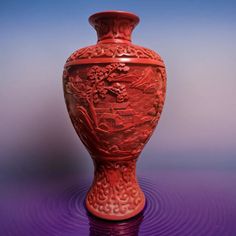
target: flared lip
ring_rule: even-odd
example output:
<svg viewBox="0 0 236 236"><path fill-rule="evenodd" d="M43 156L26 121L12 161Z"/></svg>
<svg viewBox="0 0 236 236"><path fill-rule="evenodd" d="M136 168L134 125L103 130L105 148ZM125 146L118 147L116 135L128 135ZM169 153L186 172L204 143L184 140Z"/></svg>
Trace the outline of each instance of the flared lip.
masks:
<svg viewBox="0 0 236 236"><path fill-rule="evenodd" d="M89 20L89 23L93 26L96 20L100 18L115 17L127 18L128 19L133 20L136 26L138 24L140 20L138 16L135 14L131 12L116 10L108 10L110 11L106 11L98 12L96 13L91 15L88 20Z"/></svg>

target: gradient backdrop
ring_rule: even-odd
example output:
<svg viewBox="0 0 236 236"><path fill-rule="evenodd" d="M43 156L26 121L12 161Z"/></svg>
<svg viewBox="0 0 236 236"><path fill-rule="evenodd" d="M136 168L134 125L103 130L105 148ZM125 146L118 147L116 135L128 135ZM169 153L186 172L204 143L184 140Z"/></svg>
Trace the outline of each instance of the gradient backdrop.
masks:
<svg viewBox="0 0 236 236"><path fill-rule="evenodd" d="M142 153L138 163L138 175L148 171L156 172L166 170L218 170L236 171L236 22L236 1L224 0L219 1L185 0L174 1L169 0L129 1L93 0L85 1L79 0L59 1L23 1L0 1L0 156L0 178L5 184L13 181L47 179L64 176L71 173L78 173L82 176L92 175L93 171L92 163L87 152L76 135L68 116L64 102L62 86L62 72L65 61L72 52L79 48L96 43L96 35L94 29L89 25L87 20L90 15L98 11L109 10L123 10L133 12L140 16L141 21L133 34L133 43L145 46L157 51L163 58L167 68L168 76L167 97L163 113L157 129Z"/></svg>

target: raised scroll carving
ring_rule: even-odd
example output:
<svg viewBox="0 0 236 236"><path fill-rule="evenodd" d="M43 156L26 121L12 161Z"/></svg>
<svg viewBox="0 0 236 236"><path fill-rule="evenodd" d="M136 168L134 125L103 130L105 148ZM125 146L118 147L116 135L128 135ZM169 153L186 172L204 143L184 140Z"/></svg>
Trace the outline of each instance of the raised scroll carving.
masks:
<svg viewBox="0 0 236 236"><path fill-rule="evenodd" d="M88 192L87 198L87 202L92 209L100 213L110 214L110 216L115 215L120 215L127 214L134 211L139 205L144 200L142 191L138 185L135 175L135 170L136 160L131 160L129 161L109 161L103 162L95 161L95 176L93 188Z"/></svg>

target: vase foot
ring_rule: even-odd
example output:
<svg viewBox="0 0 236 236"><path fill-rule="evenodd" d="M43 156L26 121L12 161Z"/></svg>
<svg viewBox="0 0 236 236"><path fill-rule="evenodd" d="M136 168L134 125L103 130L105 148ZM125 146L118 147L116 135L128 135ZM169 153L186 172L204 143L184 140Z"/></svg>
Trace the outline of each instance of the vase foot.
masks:
<svg viewBox="0 0 236 236"><path fill-rule="evenodd" d="M144 209L145 203L145 197L137 181L136 176L135 170L136 166L136 160L120 161L100 161L94 160L95 170L95 174L93 183L87 195L86 200L86 207L89 212L94 215L100 218L108 220L124 220L133 217L138 214Z"/></svg>

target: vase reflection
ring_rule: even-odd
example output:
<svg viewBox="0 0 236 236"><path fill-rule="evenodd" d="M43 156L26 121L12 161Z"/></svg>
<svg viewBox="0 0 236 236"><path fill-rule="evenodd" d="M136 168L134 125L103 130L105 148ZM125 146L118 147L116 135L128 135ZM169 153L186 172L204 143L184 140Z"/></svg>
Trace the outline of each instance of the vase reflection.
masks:
<svg viewBox="0 0 236 236"><path fill-rule="evenodd" d="M134 217L128 220L120 221L109 221L100 219L94 216L89 213L87 213L89 221L90 233L89 235L92 236L137 236L139 233L139 228L143 220L144 216L142 211L141 213Z"/></svg>

